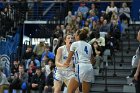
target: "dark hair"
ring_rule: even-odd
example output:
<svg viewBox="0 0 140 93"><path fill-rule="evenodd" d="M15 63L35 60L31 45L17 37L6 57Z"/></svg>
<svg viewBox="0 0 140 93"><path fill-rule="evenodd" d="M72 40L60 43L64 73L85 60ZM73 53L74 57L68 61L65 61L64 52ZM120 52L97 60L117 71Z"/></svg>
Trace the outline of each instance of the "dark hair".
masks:
<svg viewBox="0 0 140 93"><path fill-rule="evenodd" d="M96 41L95 41L91 44L93 45L95 43L99 46L98 42Z"/></svg>
<svg viewBox="0 0 140 93"><path fill-rule="evenodd" d="M97 31L95 34L95 38L97 39L100 38L100 33Z"/></svg>
<svg viewBox="0 0 140 93"><path fill-rule="evenodd" d="M84 29L86 28L82 29L81 29L77 31L77 35L79 35L80 40L85 40L87 38L88 30L89 29Z"/></svg>
<svg viewBox="0 0 140 93"><path fill-rule="evenodd" d="M24 69L24 66L22 62L21 64L20 62L19 67L23 67Z"/></svg>
<svg viewBox="0 0 140 93"><path fill-rule="evenodd" d="M16 58L13 60L18 62L19 60L20 59Z"/></svg>
<svg viewBox="0 0 140 93"><path fill-rule="evenodd" d="M67 36L69 35L73 36L73 35L69 33L70 34L66 34L63 40L63 44L66 44L65 39L66 41Z"/></svg>
<svg viewBox="0 0 140 93"><path fill-rule="evenodd" d="M74 36L73 35L69 33L65 35L64 39L65 41L68 35Z"/></svg>
<svg viewBox="0 0 140 93"><path fill-rule="evenodd" d="M95 48L93 46L94 43L96 43L98 47L97 46L97 51L98 51L102 52L100 54L101 57L103 54L101 45L100 47L97 41L94 41L91 45L92 47L94 57L95 55L96 57Z"/></svg>
<svg viewBox="0 0 140 93"><path fill-rule="evenodd" d="M28 45L27 48L32 48L32 46L30 45Z"/></svg>
<svg viewBox="0 0 140 93"><path fill-rule="evenodd" d="M37 66L36 62L33 60L34 67L35 66ZM30 65L32 60L27 64Z"/></svg>
<svg viewBox="0 0 140 93"><path fill-rule="evenodd" d="M39 66L35 68L37 69L35 70L41 70L41 67Z"/></svg>

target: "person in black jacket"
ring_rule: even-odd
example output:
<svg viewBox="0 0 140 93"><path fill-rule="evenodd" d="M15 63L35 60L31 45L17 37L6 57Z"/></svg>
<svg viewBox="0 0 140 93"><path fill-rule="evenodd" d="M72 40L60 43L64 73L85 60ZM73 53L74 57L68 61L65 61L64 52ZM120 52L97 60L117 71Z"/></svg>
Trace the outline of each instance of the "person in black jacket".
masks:
<svg viewBox="0 0 140 93"><path fill-rule="evenodd" d="M23 55L23 59L27 59L26 60L31 58L34 54L32 48L32 46L27 46L27 48L24 54Z"/></svg>
<svg viewBox="0 0 140 93"><path fill-rule="evenodd" d="M136 93L140 93L140 60L139 60L136 71L134 75L134 79L133 82L135 83L135 87ZM140 29L137 35L137 39L140 43Z"/></svg>
<svg viewBox="0 0 140 93"><path fill-rule="evenodd" d="M32 77L31 84L31 89L34 90L39 90L39 93L42 93L43 90L45 85L45 75L46 74L42 73L42 71L40 67L37 67L36 70L36 74Z"/></svg>
<svg viewBox="0 0 140 93"><path fill-rule="evenodd" d="M22 93L26 93L27 90L28 92L28 75L24 70L24 65L23 64L19 64L18 69L19 72L15 73L13 78L9 86L9 93L12 93L12 90L15 89L22 89Z"/></svg>
<svg viewBox="0 0 140 93"><path fill-rule="evenodd" d="M12 75L13 75L18 72L19 61L18 58L16 58L13 63L11 67L11 71Z"/></svg>

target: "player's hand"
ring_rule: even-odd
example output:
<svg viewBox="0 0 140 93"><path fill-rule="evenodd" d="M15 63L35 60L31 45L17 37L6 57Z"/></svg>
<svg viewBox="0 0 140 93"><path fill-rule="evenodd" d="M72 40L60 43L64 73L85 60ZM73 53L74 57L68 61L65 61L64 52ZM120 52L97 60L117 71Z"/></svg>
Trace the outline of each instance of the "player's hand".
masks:
<svg viewBox="0 0 140 93"><path fill-rule="evenodd" d="M63 65L65 67L69 67L70 64L65 62Z"/></svg>

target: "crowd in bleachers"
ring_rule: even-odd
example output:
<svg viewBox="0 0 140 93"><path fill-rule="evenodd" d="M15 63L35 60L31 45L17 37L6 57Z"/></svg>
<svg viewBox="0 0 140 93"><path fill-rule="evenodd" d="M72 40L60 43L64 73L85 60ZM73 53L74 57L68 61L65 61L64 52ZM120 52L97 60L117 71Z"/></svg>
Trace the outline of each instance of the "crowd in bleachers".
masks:
<svg viewBox="0 0 140 93"><path fill-rule="evenodd" d="M74 14L72 14L72 11L69 11L67 16L65 18L65 24L59 25L57 25L53 35L53 42L50 44L43 42L45 41L40 41L40 43L33 48L31 47L33 46L28 46L25 52L22 56L22 60L16 59L16 57L11 68L11 77L6 80L4 79L6 78L4 74L2 73L2 69L0 69L0 74L3 74L3 75L0 76L2 79L0 82L0 91L3 91L4 88L8 86L2 86L5 85L9 85L9 89L9 93L12 93L12 89L22 89L24 93L27 90L39 90L39 93L42 93L44 89L44 91L49 91L53 90L53 72L55 68L55 55L58 47L64 44L63 43L64 37L68 34L72 34L73 36L75 32L79 29L86 29L88 32L88 37L86 41L92 46L93 50L94 57L94 62L92 62L94 69L100 69L101 64L103 61L103 54L106 49L113 49L113 51L119 51L120 49L120 42L122 30L122 25L120 24L124 23L126 26L129 25L130 17L130 8L126 6L128 5L126 3L122 3L122 7L119 9L115 6L114 2L111 2L109 6L105 9L107 10L99 12L98 8L96 8L96 4L91 4L91 7L87 7L85 2L81 2L79 7L77 11L74 11ZM1 12L2 17L7 15L5 14L11 12L10 6L5 8ZM31 10L32 6L33 5L28 5ZM23 5L23 9L24 8L25 8L26 5ZM22 7L22 5L20 6L21 5L17 6L17 7ZM21 8L19 10L20 13Z"/></svg>

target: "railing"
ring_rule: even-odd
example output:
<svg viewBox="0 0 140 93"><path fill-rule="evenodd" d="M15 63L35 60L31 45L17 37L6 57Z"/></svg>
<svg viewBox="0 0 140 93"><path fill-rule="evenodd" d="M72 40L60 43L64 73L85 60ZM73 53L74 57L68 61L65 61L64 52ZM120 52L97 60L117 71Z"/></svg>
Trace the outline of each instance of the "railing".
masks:
<svg viewBox="0 0 140 93"><path fill-rule="evenodd" d="M53 3L56 2L56 3L64 3L67 2L68 0L42 0L41 3ZM16 0L16 1L5 1L5 2L4 1L0 1L0 2L2 2L2 3L18 3L18 1ZM37 1L28 1L28 3L37 2ZM70 0L69 0L70 1Z"/></svg>
<svg viewBox="0 0 140 93"><path fill-rule="evenodd" d="M83 1L88 2L112 2L110 1L119 2L132 2L132 0L69 0L69 2L76 3L74 2L79 2Z"/></svg>
<svg viewBox="0 0 140 93"><path fill-rule="evenodd" d="M108 74L107 76L108 66L108 56L112 55L111 54L111 53L110 49L106 49L104 52L103 59L104 59L103 62L103 71L104 69L103 74L103 79L106 81L104 83L105 87L104 91L107 92L108 90L107 81L108 77L107 79Z"/></svg>
<svg viewBox="0 0 140 93"><path fill-rule="evenodd" d="M53 15L56 15L57 13L57 16L52 16L52 19L61 19L62 16L65 17L65 13L67 13L63 10L68 9L64 7L68 7L67 6L63 4L67 4L67 0L48 0L44 1L42 0L41 2L37 1L39 2L34 2L36 1L33 2L15 1L4 2L0 1L1 4L7 5L6 8L7 6L9 11L10 8L10 12L8 11L9 13L8 12L9 17L13 17L11 19L16 21L17 22L13 24L23 23L26 20L46 20L46 18L52 13L48 13L48 12L54 5L58 5L57 6L52 12ZM49 17L48 19L50 19ZM61 8L62 7L64 8Z"/></svg>
<svg viewBox="0 0 140 93"><path fill-rule="evenodd" d="M128 54L131 48L130 45L130 32L129 28L125 30L126 32L127 37L126 37L128 41L128 45L127 52Z"/></svg>

